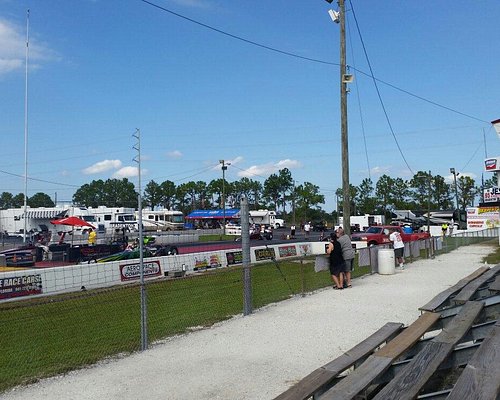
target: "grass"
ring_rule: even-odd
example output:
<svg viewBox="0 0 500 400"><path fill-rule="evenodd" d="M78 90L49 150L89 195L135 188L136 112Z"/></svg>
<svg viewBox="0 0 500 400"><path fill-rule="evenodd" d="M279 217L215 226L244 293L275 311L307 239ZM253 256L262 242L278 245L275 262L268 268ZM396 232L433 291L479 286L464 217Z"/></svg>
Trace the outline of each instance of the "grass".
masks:
<svg viewBox="0 0 500 400"><path fill-rule="evenodd" d="M226 241L234 241L236 237L235 235L212 234L211 234L206 234L208 235L200 235L199 237L199 241L202 242Z"/></svg>
<svg viewBox="0 0 500 400"><path fill-rule="evenodd" d="M88 365L118 354L129 353L140 350L140 285L126 285L103 290L96 290L23 301L4 303L0 305L0 322L2 329L0 344L3 353L0 359L0 392L17 385L34 382L41 378L59 374ZM181 279L152 281L147 284L148 339L150 343L170 336L188 331L193 327L204 327L243 312L243 296L242 269L234 267L210 271ZM305 260L263 264L252 267L253 308L257 308L269 303L279 301L304 291L310 291L329 285L330 279L328 273L315 273L312 262Z"/></svg>

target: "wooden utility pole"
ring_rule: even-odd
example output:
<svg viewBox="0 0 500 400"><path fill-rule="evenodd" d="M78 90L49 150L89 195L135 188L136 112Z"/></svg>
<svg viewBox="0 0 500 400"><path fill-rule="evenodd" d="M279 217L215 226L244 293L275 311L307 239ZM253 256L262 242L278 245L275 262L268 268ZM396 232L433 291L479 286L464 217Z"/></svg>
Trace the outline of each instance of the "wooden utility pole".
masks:
<svg viewBox="0 0 500 400"><path fill-rule="evenodd" d="M345 18L345 4L344 0L339 0L340 39L340 72L341 104L341 147L342 169L343 206L343 229L347 235L351 235L351 229L350 218L351 214L350 205L349 161L348 146L347 100L346 62Z"/></svg>

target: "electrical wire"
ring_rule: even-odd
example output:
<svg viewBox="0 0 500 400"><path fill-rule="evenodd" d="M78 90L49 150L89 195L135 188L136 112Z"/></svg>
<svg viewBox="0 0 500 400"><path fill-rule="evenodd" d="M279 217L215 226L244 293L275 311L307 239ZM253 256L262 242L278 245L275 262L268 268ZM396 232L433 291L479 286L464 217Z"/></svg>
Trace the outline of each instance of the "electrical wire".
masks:
<svg viewBox="0 0 500 400"><path fill-rule="evenodd" d="M390 120L384 103L381 96L380 91L378 87L377 81L373 78L374 85L384 114L388 125L394 140L401 156L410 172L414 175L414 173L407 160L398 141ZM350 1L352 13L355 21L355 23L362 46L370 71L372 77L374 77L373 71L370 60L368 56L366 48L360 29L356 16L354 8L351 1Z"/></svg>
<svg viewBox="0 0 500 400"><path fill-rule="evenodd" d="M357 97L359 113L360 115L360 121L363 139L366 160L368 173L368 177L371 182L371 169L369 159L366 137L363 114L361 104L360 93L358 84L356 83L355 85ZM355 60L353 48L351 39L349 42L351 51L351 58L353 59L353 63L355 64ZM350 30L350 24L347 24L349 32L349 36L352 37Z"/></svg>
<svg viewBox="0 0 500 400"><path fill-rule="evenodd" d="M287 56L311 62L327 65L338 66L341 64L304 56L259 43L225 31L193 19L147 0L138 0L150 6L195 24L229 37L233 39L241 41L247 44L261 48ZM485 123L489 124L489 122L480 118L472 116L436 102L410 92L373 76L373 72L368 73L358 69L350 67L355 71L370 78L408 95L438 107L463 116Z"/></svg>

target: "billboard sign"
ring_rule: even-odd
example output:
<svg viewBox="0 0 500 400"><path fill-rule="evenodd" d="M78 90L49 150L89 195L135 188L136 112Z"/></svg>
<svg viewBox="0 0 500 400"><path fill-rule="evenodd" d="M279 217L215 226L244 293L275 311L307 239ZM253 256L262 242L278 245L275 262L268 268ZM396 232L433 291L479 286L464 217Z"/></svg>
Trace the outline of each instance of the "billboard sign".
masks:
<svg viewBox="0 0 500 400"><path fill-rule="evenodd" d="M485 203L492 203L499 202L500 200L500 188L498 187L494 187L486 189L483 190L484 200Z"/></svg>

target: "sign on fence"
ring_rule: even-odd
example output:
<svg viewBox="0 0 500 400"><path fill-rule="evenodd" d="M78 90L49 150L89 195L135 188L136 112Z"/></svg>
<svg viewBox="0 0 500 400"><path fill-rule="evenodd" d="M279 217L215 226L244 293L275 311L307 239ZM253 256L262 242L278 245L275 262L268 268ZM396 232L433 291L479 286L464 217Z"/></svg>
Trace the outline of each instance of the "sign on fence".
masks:
<svg viewBox="0 0 500 400"><path fill-rule="evenodd" d="M0 278L0 299L12 298L14 297L27 296L35 294L41 294L43 289L42 282L42 278L40 274L35 274L31 275L17 276L6 278Z"/></svg>

